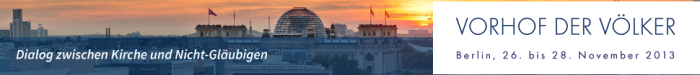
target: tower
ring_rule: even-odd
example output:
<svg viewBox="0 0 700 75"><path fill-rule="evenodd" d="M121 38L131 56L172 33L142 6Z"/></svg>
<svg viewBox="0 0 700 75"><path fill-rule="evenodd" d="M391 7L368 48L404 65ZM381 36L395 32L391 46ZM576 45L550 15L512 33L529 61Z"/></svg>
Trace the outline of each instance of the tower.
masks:
<svg viewBox="0 0 700 75"><path fill-rule="evenodd" d="M41 23L38 24L39 28L38 26L37 30L30 30L33 32L30 34L35 35L32 37L47 37L48 35L48 31L44 28L43 28Z"/></svg>
<svg viewBox="0 0 700 75"><path fill-rule="evenodd" d="M13 22L20 21L22 21L22 9L13 9Z"/></svg>
<svg viewBox="0 0 700 75"><path fill-rule="evenodd" d="M14 22L10 23L10 31L11 37L30 37L31 35L31 25L29 21L23 21L23 10L21 9L13 9L13 21Z"/></svg>
<svg viewBox="0 0 700 75"><path fill-rule="evenodd" d="M270 29L270 16L268 16L268 29Z"/></svg>
<svg viewBox="0 0 700 75"><path fill-rule="evenodd" d="M248 21L250 22L249 27L250 32L249 33L249 37L250 37L254 36L252 34L253 29L252 31L252 21Z"/></svg>
<svg viewBox="0 0 700 75"><path fill-rule="evenodd" d="M110 38L110 32L111 34L110 29L108 26L106 29L106 36L104 37L109 38Z"/></svg>

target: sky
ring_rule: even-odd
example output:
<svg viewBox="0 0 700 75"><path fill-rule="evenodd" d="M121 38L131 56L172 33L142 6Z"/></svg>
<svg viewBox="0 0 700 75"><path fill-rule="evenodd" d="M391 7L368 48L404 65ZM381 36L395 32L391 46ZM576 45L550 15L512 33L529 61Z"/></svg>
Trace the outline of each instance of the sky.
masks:
<svg viewBox="0 0 700 75"><path fill-rule="evenodd" d="M243 24L248 25L252 20L253 30L261 31L268 28L268 15L271 19L271 28L273 29L279 17L285 12L295 7L305 7L318 15L326 27L330 27L331 23L340 23L347 24L349 29L356 31L359 24L366 24L370 22L370 6L376 15L371 19L372 23L384 23L384 10L391 14L401 14L432 15L432 0L0 0L0 10L5 10L0 13L0 23L0 29L9 29L9 25L12 21L12 9L23 8L23 21L32 20L32 29L39 28L38 24L42 23L43 27L49 31L49 35L69 35L104 34L107 27L111 27L111 34L119 34L123 35L138 31L143 35L184 35L194 33L196 24L207 24L208 8L214 11L218 16L210 16L211 24L233 24L233 11L236 10L236 24ZM385 23L390 24L397 24L399 29L397 33L406 33L410 30L432 30L432 21L428 20L429 16L390 16Z"/></svg>

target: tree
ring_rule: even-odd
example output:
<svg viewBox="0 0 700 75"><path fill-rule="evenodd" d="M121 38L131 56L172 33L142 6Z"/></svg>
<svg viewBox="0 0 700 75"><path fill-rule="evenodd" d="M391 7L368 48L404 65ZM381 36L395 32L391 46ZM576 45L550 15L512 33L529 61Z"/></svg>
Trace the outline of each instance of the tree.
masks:
<svg viewBox="0 0 700 75"><path fill-rule="evenodd" d="M327 68L328 69L329 68L332 70L334 75L369 75L371 74L370 71L361 69L358 68L358 62L355 60L348 59L348 55L344 54L336 56L333 56L329 58L325 57L325 55L317 55L312 58L312 62L318 63Z"/></svg>
<svg viewBox="0 0 700 75"><path fill-rule="evenodd" d="M403 71L401 75L411 75L413 74L409 71Z"/></svg>
<svg viewBox="0 0 700 75"><path fill-rule="evenodd" d="M408 69L417 69L428 70L432 70L433 66L431 65L433 64L432 49L431 51L421 52L417 51L414 49L410 47L405 47L402 52L402 54L403 68Z"/></svg>
<svg viewBox="0 0 700 75"><path fill-rule="evenodd" d="M66 36L64 40L64 41L69 42L71 41L70 36Z"/></svg>
<svg viewBox="0 0 700 75"><path fill-rule="evenodd" d="M330 60L328 58L322 55L317 55L312 58L312 62L314 62L320 64L327 69L330 69L330 63L328 61Z"/></svg>
<svg viewBox="0 0 700 75"><path fill-rule="evenodd" d="M81 41L82 37L81 39L81 36L77 36L76 42L77 41Z"/></svg>

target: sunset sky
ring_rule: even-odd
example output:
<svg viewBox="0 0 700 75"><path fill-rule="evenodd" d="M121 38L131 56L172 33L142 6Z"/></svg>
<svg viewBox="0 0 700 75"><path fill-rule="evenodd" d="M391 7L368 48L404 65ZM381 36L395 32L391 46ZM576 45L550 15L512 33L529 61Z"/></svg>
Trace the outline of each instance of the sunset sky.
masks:
<svg viewBox="0 0 700 75"><path fill-rule="evenodd" d="M12 9L22 8L24 14L23 16L24 20L43 20L32 22L32 29L38 28L37 24L42 23L44 28L49 30L49 35L73 35L94 34L99 33L104 35L106 27L111 27L112 34L119 34L124 35L128 33L139 31L143 35L181 35L194 33L196 24L207 24L207 8L211 8L219 17L211 16L211 24L233 24L233 10L236 9L236 24L244 24L249 25L248 21L253 21L253 29L259 31L263 29L267 29L268 22L267 17L271 17L271 26L272 30L277 20L284 12L295 7L305 7L319 15L325 26L330 28L330 24L335 22L347 24L349 29L357 31L358 24L367 24L370 20L370 16L369 12L370 6L374 9L375 15L372 19L372 23L384 23L384 12L385 8L390 14L415 14L419 15L432 14L432 0L0 0L0 29L9 29L9 25L12 21ZM431 17L401 17L398 16L387 19L387 24L395 24L399 25L398 33L406 33L410 30L420 30L418 29L432 30L432 23L427 19Z"/></svg>

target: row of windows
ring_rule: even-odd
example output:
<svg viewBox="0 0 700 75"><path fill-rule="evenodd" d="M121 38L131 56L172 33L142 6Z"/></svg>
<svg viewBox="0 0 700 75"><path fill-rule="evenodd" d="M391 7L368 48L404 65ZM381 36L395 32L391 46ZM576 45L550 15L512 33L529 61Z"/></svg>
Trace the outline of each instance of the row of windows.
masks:
<svg viewBox="0 0 700 75"><path fill-rule="evenodd" d="M214 36L214 33L210 32L205 32L207 33L203 32L200 32L200 36ZM224 36L242 36L238 33L234 33L226 32L226 35Z"/></svg>
<svg viewBox="0 0 700 75"><path fill-rule="evenodd" d="M372 61L374 57L373 56L372 54L367 54L363 57L366 57L364 59L368 61ZM355 59L355 55L352 55L351 58L352 59L354 60ZM325 54L326 58L330 58L330 55L326 55Z"/></svg>
<svg viewBox="0 0 700 75"><path fill-rule="evenodd" d="M376 32L363 32L363 36L376 36ZM391 33L387 31L383 32L381 32L383 33L380 35L385 36L391 35Z"/></svg>

